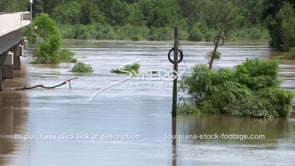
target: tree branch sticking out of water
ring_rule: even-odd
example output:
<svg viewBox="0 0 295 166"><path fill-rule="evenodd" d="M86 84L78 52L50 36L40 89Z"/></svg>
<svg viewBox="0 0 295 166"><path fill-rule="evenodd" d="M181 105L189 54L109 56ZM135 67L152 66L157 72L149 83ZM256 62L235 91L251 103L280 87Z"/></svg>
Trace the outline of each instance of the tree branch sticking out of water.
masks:
<svg viewBox="0 0 295 166"><path fill-rule="evenodd" d="M50 89L54 89L58 87L62 86L68 83L69 83L69 87L71 90L71 81L76 79L79 77L76 77L69 79L61 83L54 86L45 86L41 84L32 86L29 87L25 86L21 88L13 88L9 90L31 90L37 88Z"/></svg>

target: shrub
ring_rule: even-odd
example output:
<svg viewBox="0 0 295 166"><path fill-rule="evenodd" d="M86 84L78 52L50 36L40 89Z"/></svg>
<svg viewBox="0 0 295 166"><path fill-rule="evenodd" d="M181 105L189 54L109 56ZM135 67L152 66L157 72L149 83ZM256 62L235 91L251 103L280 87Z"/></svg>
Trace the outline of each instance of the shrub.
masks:
<svg viewBox="0 0 295 166"><path fill-rule="evenodd" d="M238 79L239 77L239 83L246 85L249 89L254 90L258 90L269 87L278 87L280 82L278 75L279 70L278 63L277 61L265 61L258 59L248 59L242 64L237 66L236 69L236 75Z"/></svg>
<svg viewBox="0 0 295 166"><path fill-rule="evenodd" d="M279 88L278 69L278 63L273 61L267 61L256 59L247 59L244 63L237 66L233 69L222 68L216 71L210 69L205 65L197 65L193 67L191 76L185 76L181 82L181 89L186 92L191 96L194 105L203 112L222 113L226 113L239 116L260 118L279 117L287 117L290 112L292 104L293 94L291 91Z"/></svg>
<svg viewBox="0 0 295 166"><path fill-rule="evenodd" d="M200 29L198 24L196 24L192 29L190 32L189 39L189 40L196 41L202 41L204 37L203 33L202 32Z"/></svg>
<svg viewBox="0 0 295 166"><path fill-rule="evenodd" d="M76 57L75 59L74 56L76 54L72 51L68 49L62 49L60 53L60 58L61 62L68 63L76 63L77 61Z"/></svg>
<svg viewBox="0 0 295 166"><path fill-rule="evenodd" d="M89 73L93 72L93 70L91 66L90 65L86 65L86 64L82 62L79 62L75 64L71 71L71 72L78 73Z"/></svg>
<svg viewBox="0 0 295 166"><path fill-rule="evenodd" d="M220 59L220 58L222 54L221 52L217 51L216 50L214 57L214 58L219 59ZM209 55L210 59L213 55L213 51L212 51L208 53L208 57Z"/></svg>
<svg viewBox="0 0 295 166"><path fill-rule="evenodd" d="M37 47L33 54L37 57L35 63L48 64L55 64L60 62L59 52L62 38L60 33L59 30L55 24L55 22L46 14L41 14L41 15L37 17L33 23L33 27L37 27L34 31L34 32L38 39Z"/></svg>
<svg viewBox="0 0 295 166"><path fill-rule="evenodd" d="M174 39L174 33L172 28L164 27L159 27L155 28L157 27L153 27L150 29L149 40L158 41L156 40L160 41L165 40L170 40Z"/></svg>
<svg viewBox="0 0 295 166"><path fill-rule="evenodd" d="M135 64L131 65L126 65L123 69L119 68L118 69L114 69L111 71L112 73L123 74L130 74L130 73L134 75L138 74L139 72L140 65L138 64Z"/></svg>
<svg viewBox="0 0 295 166"><path fill-rule="evenodd" d="M76 31L75 32L76 27L74 25L62 24L58 24L58 28L59 28L62 35L64 39L75 39L76 35L75 37Z"/></svg>
<svg viewBox="0 0 295 166"><path fill-rule="evenodd" d="M287 52L282 55L284 58L289 59L295 59L295 47L292 48Z"/></svg>
<svg viewBox="0 0 295 166"><path fill-rule="evenodd" d="M177 110L178 114L186 115L193 114L199 114L200 112L200 110L192 104L190 103L184 102L186 103L181 103L177 105Z"/></svg>

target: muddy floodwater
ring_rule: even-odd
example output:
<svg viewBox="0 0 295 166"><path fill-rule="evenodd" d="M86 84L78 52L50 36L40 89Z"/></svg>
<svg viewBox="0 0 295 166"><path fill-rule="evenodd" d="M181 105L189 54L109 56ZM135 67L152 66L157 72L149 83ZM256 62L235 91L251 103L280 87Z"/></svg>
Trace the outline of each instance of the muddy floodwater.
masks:
<svg viewBox="0 0 295 166"><path fill-rule="evenodd" d="M295 120L291 118L270 120L266 119L249 119L233 117L222 115L178 116L176 120L171 120L171 110L172 88L171 73L172 65L166 57L174 42L133 42L111 41L75 41L64 41L64 46L73 50L78 60L92 66L94 73L78 75L69 71L74 64L62 64L53 66L29 64L31 57L22 57L22 71L15 71L15 80L5 80L5 90L0 93L0 166L7 166L122 166L175 166L210 165L295 165ZM242 62L247 58L257 57L267 59L274 53L265 43L233 43L224 45L218 50L222 52L222 58L214 63L214 68L225 67L231 67ZM180 46L184 54L184 61L178 65L181 76L190 74L190 68L197 63L209 63L206 54L213 49L212 43L199 43L181 42ZM280 75L283 80L281 87L295 89L295 61L282 61L280 65ZM136 77L114 74L109 71L113 69L134 62L139 63L141 75ZM53 90L38 89L23 91L13 91L8 89L12 88L42 84L46 86L52 86L77 76L79 78L71 82L71 90L67 84ZM153 71L157 71L156 75L148 75Z"/></svg>

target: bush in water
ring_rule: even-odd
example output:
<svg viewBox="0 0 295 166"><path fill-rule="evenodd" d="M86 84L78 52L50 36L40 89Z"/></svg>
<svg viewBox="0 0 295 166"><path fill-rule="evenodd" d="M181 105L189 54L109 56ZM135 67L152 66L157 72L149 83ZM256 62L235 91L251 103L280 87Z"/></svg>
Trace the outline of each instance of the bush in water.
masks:
<svg viewBox="0 0 295 166"><path fill-rule="evenodd" d="M292 48L287 52L282 55L284 57L282 58L291 59L295 59L295 47Z"/></svg>
<svg viewBox="0 0 295 166"><path fill-rule="evenodd" d="M38 41L36 41L37 47L33 54L37 58L35 62L35 63L46 64L56 64L60 62L59 50L60 50L62 38L58 28L57 27L54 21L46 14L42 14L35 19L33 23L34 31L34 32L38 39Z"/></svg>
<svg viewBox="0 0 295 166"><path fill-rule="evenodd" d="M130 74L130 73L134 74L138 74L139 72L140 65L136 63L136 64L131 65L127 65L122 69L118 68L120 69L114 69L111 71L112 73L123 74Z"/></svg>
<svg viewBox="0 0 295 166"><path fill-rule="evenodd" d="M90 65L86 65L86 64L82 62L79 62L75 64L71 71L71 72L78 73L89 73L93 72L93 70L91 66Z"/></svg>
<svg viewBox="0 0 295 166"><path fill-rule="evenodd" d="M62 49L60 53L60 58L61 62L68 63L76 63L77 61L76 57L75 59L74 56L76 54L72 51L68 49Z"/></svg>
<svg viewBox="0 0 295 166"><path fill-rule="evenodd" d="M290 113L292 105L293 94L291 91L282 89L279 86L280 81L278 77L278 63L274 61L266 61L258 59L247 59L244 63L237 66L233 69L222 68L216 71L210 69L205 65L197 65L192 68L192 76L185 76L181 82L181 86L182 90L188 93L191 97L194 105L203 112L226 113L239 116L248 117L266 118L273 117L287 117Z"/></svg>

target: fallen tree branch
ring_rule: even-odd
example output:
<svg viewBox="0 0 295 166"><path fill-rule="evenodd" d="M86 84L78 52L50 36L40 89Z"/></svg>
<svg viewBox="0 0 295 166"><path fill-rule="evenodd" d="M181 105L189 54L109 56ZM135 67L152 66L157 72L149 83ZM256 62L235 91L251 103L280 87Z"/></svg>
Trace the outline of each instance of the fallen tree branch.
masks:
<svg viewBox="0 0 295 166"><path fill-rule="evenodd" d="M69 83L69 87L71 90L71 81L76 79L79 77L75 77L70 79L69 79L57 85L53 86L45 86L41 84L32 86L29 87L25 86L21 88L12 88L12 90L29 90L37 88L50 89L54 89L58 87L62 86L68 83Z"/></svg>

